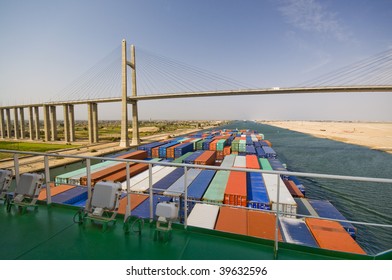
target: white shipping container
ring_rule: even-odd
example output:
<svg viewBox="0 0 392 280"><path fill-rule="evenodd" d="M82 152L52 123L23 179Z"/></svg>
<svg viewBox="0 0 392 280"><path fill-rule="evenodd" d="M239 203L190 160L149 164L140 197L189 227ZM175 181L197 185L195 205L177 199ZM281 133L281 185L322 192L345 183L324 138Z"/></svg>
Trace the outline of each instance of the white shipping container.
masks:
<svg viewBox="0 0 392 280"><path fill-rule="evenodd" d="M283 181L279 175L279 181L280 185L279 192L279 201L280 205L279 210L287 213L296 214L297 212L297 205L294 199L288 190ZM277 210L277 189L278 191L277 175L271 174L262 174L269 197L272 204L272 210ZM290 216L292 215L287 215Z"/></svg>
<svg viewBox="0 0 392 280"><path fill-rule="evenodd" d="M149 174L149 170L146 170L141 173L135 176L130 178L130 187L131 187L144 180L147 178L148 179ZM154 174L160 170L164 168L164 166L153 166L152 169L152 174ZM127 189L127 184L125 180L123 183L122 181L122 189L125 190Z"/></svg>
<svg viewBox="0 0 392 280"><path fill-rule="evenodd" d="M163 192L163 195L170 196L174 196L179 197L184 191L184 181L185 175L182 175L179 179L170 186L167 190ZM202 169L189 169L187 173L187 188L191 184L196 177L200 174L201 170Z"/></svg>
<svg viewBox="0 0 392 280"><path fill-rule="evenodd" d="M189 226L193 226L198 227L209 229L214 229L216 221L219 211L219 206L213 205L203 204L199 204L199 203L194 206L194 207L188 218L187 223Z"/></svg>
<svg viewBox="0 0 392 280"><path fill-rule="evenodd" d="M229 168L233 167L236 157L236 155L232 154L230 155L225 156L220 166L220 167L224 167Z"/></svg>
<svg viewBox="0 0 392 280"><path fill-rule="evenodd" d="M163 178L176 169L176 167L165 167L163 168L154 174L153 173L152 180L152 184L154 184ZM131 191L139 192L143 192L149 189L149 179L147 176L147 178L139 182L133 186L131 187Z"/></svg>
<svg viewBox="0 0 392 280"><path fill-rule="evenodd" d="M236 156L234 163L234 167L246 168L246 157L244 156Z"/></svg>

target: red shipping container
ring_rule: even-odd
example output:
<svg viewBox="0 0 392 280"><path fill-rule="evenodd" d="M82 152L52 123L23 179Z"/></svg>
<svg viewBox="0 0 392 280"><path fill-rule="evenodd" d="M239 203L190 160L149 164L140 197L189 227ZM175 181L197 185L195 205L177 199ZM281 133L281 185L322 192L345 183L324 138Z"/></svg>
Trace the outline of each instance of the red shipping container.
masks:
<svg viewBox="0 0 392 280"><path fill-rule="evenodd" d="M238 234L247 235L247 210L245 209L237 208L222 206L220 209L218 217L216 222L215 229L221 231L233 233Z"/></svg>
<svg viewBox="0 0 392 280"><path fill-rule="evenodd" d="M262 140L264 141L269 145L267 146L272 147L272 143L268 140Z"/></svg>
<svg viewBox="0 0 392 280"><path fill-rule="evenodd" d="M179 143L179 144L172 146L166 149L166 158L170 158L173 159L175 158L174 153L174 149L178 146L182 145L182 143Z"/></svg>
<svg viewBox="0 0 392 280"><path fill-rule="evenodd" d="M102 180L106 177L126 169L126 163L120 163L115 165L96 172L91 173L91 178L92 186L94 186L96 182ZM147 156L147 152L145 151L136 151L118 157L116 158L127 159L137 159L141 160L146 158ZM80 178L80 184L83 185L87 185L87 176L84 176ZM134 165L136 163L130 163L130 166Z"/></svg>
<svg viewBox="0 0 392 280"><path fill-rule="evenodd" d="M213 138L215 139L217 140L212 141L209 146L209 150L216 151L217 147L217 144L220 139L216 139L217 137Z"/></svg>
<svg viewBox="0 0 392 280"><path fill-rule="evenodd" d="M70 185L60 185L56 186L51 186L50 190L51 194L51 196L53 196L66 191L75 187L76 186ZM45 200L47 199L47 195L46 188L41 188L40 195L39 193L38 200Z"/></svg>
<svg viewBox="0 0 392 280"><path fill-rule="evenodd" d="M248 213L248 235L261 238L275 240L276 216L273 214L259 211L249 210ZM283 241L281 233L278 227L278 240Z"/></svg>
<svg viewBox="0 0 392 280"><path fill-rule="evenodd" d="M232 171L231 171L229 175L228 181L226 187L224 195L224 202L225 204L241 206L247 207L247 189L246 172Z"/></svg>
<svg viewBox="0 0 392 280"><path fill-rule="evenodd" d="M298 197L302 198L304 197L303 193L299 190L295 183L291 180L283 180L286 186L290 193L293 197Z"/></svg>
<svg viewBox="0 0 392 280"><path fill-rule="evenodd" d="M223 160L225 155L224 156L224 152L222 151L217 151L216 159L219 160Z"/></svg>
<svg viewBox="0 0 392 280"><path fill-rule="evenodd" d="M346 252L360 254L366 254L366 253L342 226L339 222L333 221L324 220L313 218L306 218L305 221L316 241L320 247L326 249Z"/></svg>
<svg viewBox="0 0 392 280"><path fill-rule="evenodd" d="M215 165L216 156L216 152L214 151L204 151L199 157L194 160L195 164L202 165Z"/></svg>
<svg viewBox="0 0 392 280"><path fill-rule="evenodd" d="M130 194L131 210L131 211L135 209L138 206L145 200L148 198L148 195L138 194ZM121 199L119 204L118 213L121 214L125 215L127 203L128 202L127 197L128 196L126 196Z"/></svg>
<svg viewBox="0 0 392 280"><path fill-rule="evenodd" d="M118 182L122 182L126 180L126 169L125 169L121 171L110 175L102 179L102 180ZM134 165L130 166L130 177L132 177L148 169L148 164L132 164ZM94 186L96 182L94 180Z"/></svg>
<svg viewBox="0 0 392 280"><path fill-rule="evenodd" d="M252 169L260 169L260 166L258 157L255 155L246 155L246 167Z"/></svg>
<svg viewBox="0 0 392 280"><path fill-rule="evenodd" d="M138 150L127 154L116 157L116 158L123 159L138 159L142 160L146 158L147 158L147 152L142 150Z"/></svg>
<svg viewBox="0 0 392 280"><path fill-rule="evenodd" d="M231 146L227 146L225 147L224 147L223 151L224 155L230 155L231 153Z"/></svg>
<svg viewBox="0 0 392 280"><path fill-rule="evenodd" d="M159 158L159 146L157 147L152 148L152 158Z"/></svg>

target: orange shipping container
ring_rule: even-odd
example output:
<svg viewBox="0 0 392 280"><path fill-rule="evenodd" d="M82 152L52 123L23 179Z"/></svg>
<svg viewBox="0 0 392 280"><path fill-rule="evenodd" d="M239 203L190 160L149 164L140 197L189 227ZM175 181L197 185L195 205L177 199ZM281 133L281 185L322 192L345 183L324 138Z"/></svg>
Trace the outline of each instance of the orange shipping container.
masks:
<svg viewBox="0 0 392 280"><path fill-rule="evenodd" d="M215 140L210 143L209 150L216 151L217 147L217 144L220 139L216 139L216 138L218 137L215 137L216 140Z"/></svg>
<svg viewBox="0 0 392 280"><path fill-rule="evenodd" d="M215 165L216 153L215 151L204 151L199 157L194 160L195 164L204 165Z"/></svg>
<svg viewBox="0 0 392 280"><path fill-rule="evenodd" d="M175 158L174 153L175 155L174 150L177 146L183 145L182 144L184 143L179 143L179 144L172 146L166 149L166 158L170 158L173 159Z"/></svg>
<svg viewBox="0 0 392 280"><path fill-rule="evenodd" d="M347 232L340 223L333 221L324 220L313 218L306 218L305 221L316 241L321 248L338 251L360 254L367 254L358 244Z"/></svg>
<svg viewBox="0 0 392 280"><path fill-rule="evenodd" d="M228 181L226 187L224 195L224 202L225 204L242 206L246 207L247 205L247 190L246 173L244 172L235 171L231 171L229 175Z"/></svg>
<svg viewBox="0 0 392 280"><path fill-rule="evenodd" d="M246 155L246 166L247 168L256 169L260 169L260 166L258 157L255 155Z"/></svg>
<svg viewBox="0 0 392 280"><path fill-rule="evenodd" d="M125 169L110 175L102 179L102 180L118 182L122 182L126 180L126 169ZM148 164L132 164L134 165L130 165L130 177L132 177L148 169ZM94 186L96 182L94 180Z"/></svg>
<svg viewBox="0 0 392 280"><path fill-rule="evenodd" d="M223 160L224 158L224 152L222 151L217 151L216 158L218 160Z"/></svg>
<svg viewBox="0 0 392 280"><path fill-rule="evenodd" d="M53 196L66 191L75 187L76 186L70 185L59 185L55 187L53 186L51 186L50 190L51 196ZM38 200L46 200L47 196L46 188L42 188L38 197Z"/></svg>
<svg viewBox="0 0 392 280"><path fill-rule="evenodd" d="M93 173L91 175L92 186L97 182L101 180L106 177L125 169L126 168L126 164L124 163L120 163L115 165ZM146 158L147 156L147 152L145 151L136 151L118 157L116 158L127 159L137 159L141 160ZM80 184L83 185L87 185L87 176L84 176L80 178ZM134 163L129 164L132 165L136 163Z"/></svg>
<svg viewBox="0 0 392 280"><path fill-rule="evenodd" d="M115 165L104 169L99 171L94 172L91 174L91 178L92 186L97 182L104 179L104 178L121 171L126 169L126 164L124 163L120 163ZM87 184L87 176L84 176L80 178L80 184L86 186ZM134 165L136 163L131 163L130 166Z"/></svg>
<svg viewBox="0 0 392 280"><path fill-rule="evenodd" d="M248 235L250 236L274 240L275 236L276 218L274 214L258 211L248 210ZM279 228L278 230L278 240L283 241L281 233Z"/></svg>
<svg viewBox="0 0 392 280"><path fill-rule="evenodd" d="M131 211L137 207L139 205L145 200L148 198L148 195L136 194L130 194L131 202ZM126 210L127 202L127 195L120 200L118 211L119 214L125 214Z"/></svg>
<svg viewBox="0 0 392 280"><path fill-rule="evenodd" d="M159 158L159 145L158 147L152 148L152 158Z"/></svg>
<svg viewBox="0 0 392 280"><path fill-rule="evenodd" d="M272 147L272 143L268 140L262 140L264 141L269 145L267 146Z"/></svg>
<svg viewBox="0 0 392 280"><path fill-rule="evenodd" d="M245 209L229 207L222 206L220 208L219 215L216 222L215 229L221 231L233 233L238 234L247 235L247 210Z"/></svg>
<svg viewBox="0 0 392 280"><path fill-rule="evenodd" d="M304 197L303 193L299 190L295 183L291 180L283 180L286 186L290 193L293 197L298 197L302 198Z"/></svg>
<svg viewBox="0 0 392 280"><path fill-rule="evenodd" d="M230 155L231 153L231 146L226 146L225 148L224 146L223 153L225 155Z"/></svg>
<svg viewBox="0 0 392 280"><path fill-rule="evenodd" d="M123 155L117 157L115 158L124 159L138 159L142 160L146 158L147 158L147 152L145 151L140 150L133 152Z"/></svg>

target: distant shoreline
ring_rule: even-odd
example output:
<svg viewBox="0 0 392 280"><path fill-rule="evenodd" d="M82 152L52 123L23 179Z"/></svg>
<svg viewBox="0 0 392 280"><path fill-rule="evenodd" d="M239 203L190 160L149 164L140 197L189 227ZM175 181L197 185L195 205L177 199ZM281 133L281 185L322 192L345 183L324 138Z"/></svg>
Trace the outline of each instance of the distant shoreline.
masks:
<svg viewBox="0 0 392 280"><path fill-rule="evenodd" d="M329 139L346 143L364 146L376 150L387 152L392 154L392 122L371 122L349 121L259 121L261 123L303 133L312 135L316 137Z"/></svg>

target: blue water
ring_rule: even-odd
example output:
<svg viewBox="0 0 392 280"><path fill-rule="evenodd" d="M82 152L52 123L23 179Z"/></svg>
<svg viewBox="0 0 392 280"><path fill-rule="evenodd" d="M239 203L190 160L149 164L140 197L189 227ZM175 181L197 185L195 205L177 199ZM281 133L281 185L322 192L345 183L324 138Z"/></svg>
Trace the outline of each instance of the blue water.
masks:
<svg viewBox="0 0 392 280"><path fill-rule="evenodd" d="M392 178L392 155L384 152L373 150L367 148L326 139L322 139L296 132L267 125L241 121L232 123L220 128L252 129L264 134L266 139L271 141L274 149L278 154L278 158L287 165L290 171L356 176L369 177ZM392 184L370 183L309 178L300 178L306 189L307 198L327 199L349 220L392 225ZM369 226L356 225L357 229L357 241L368 254L376 254L392 248L392 229Z"/></svg>

